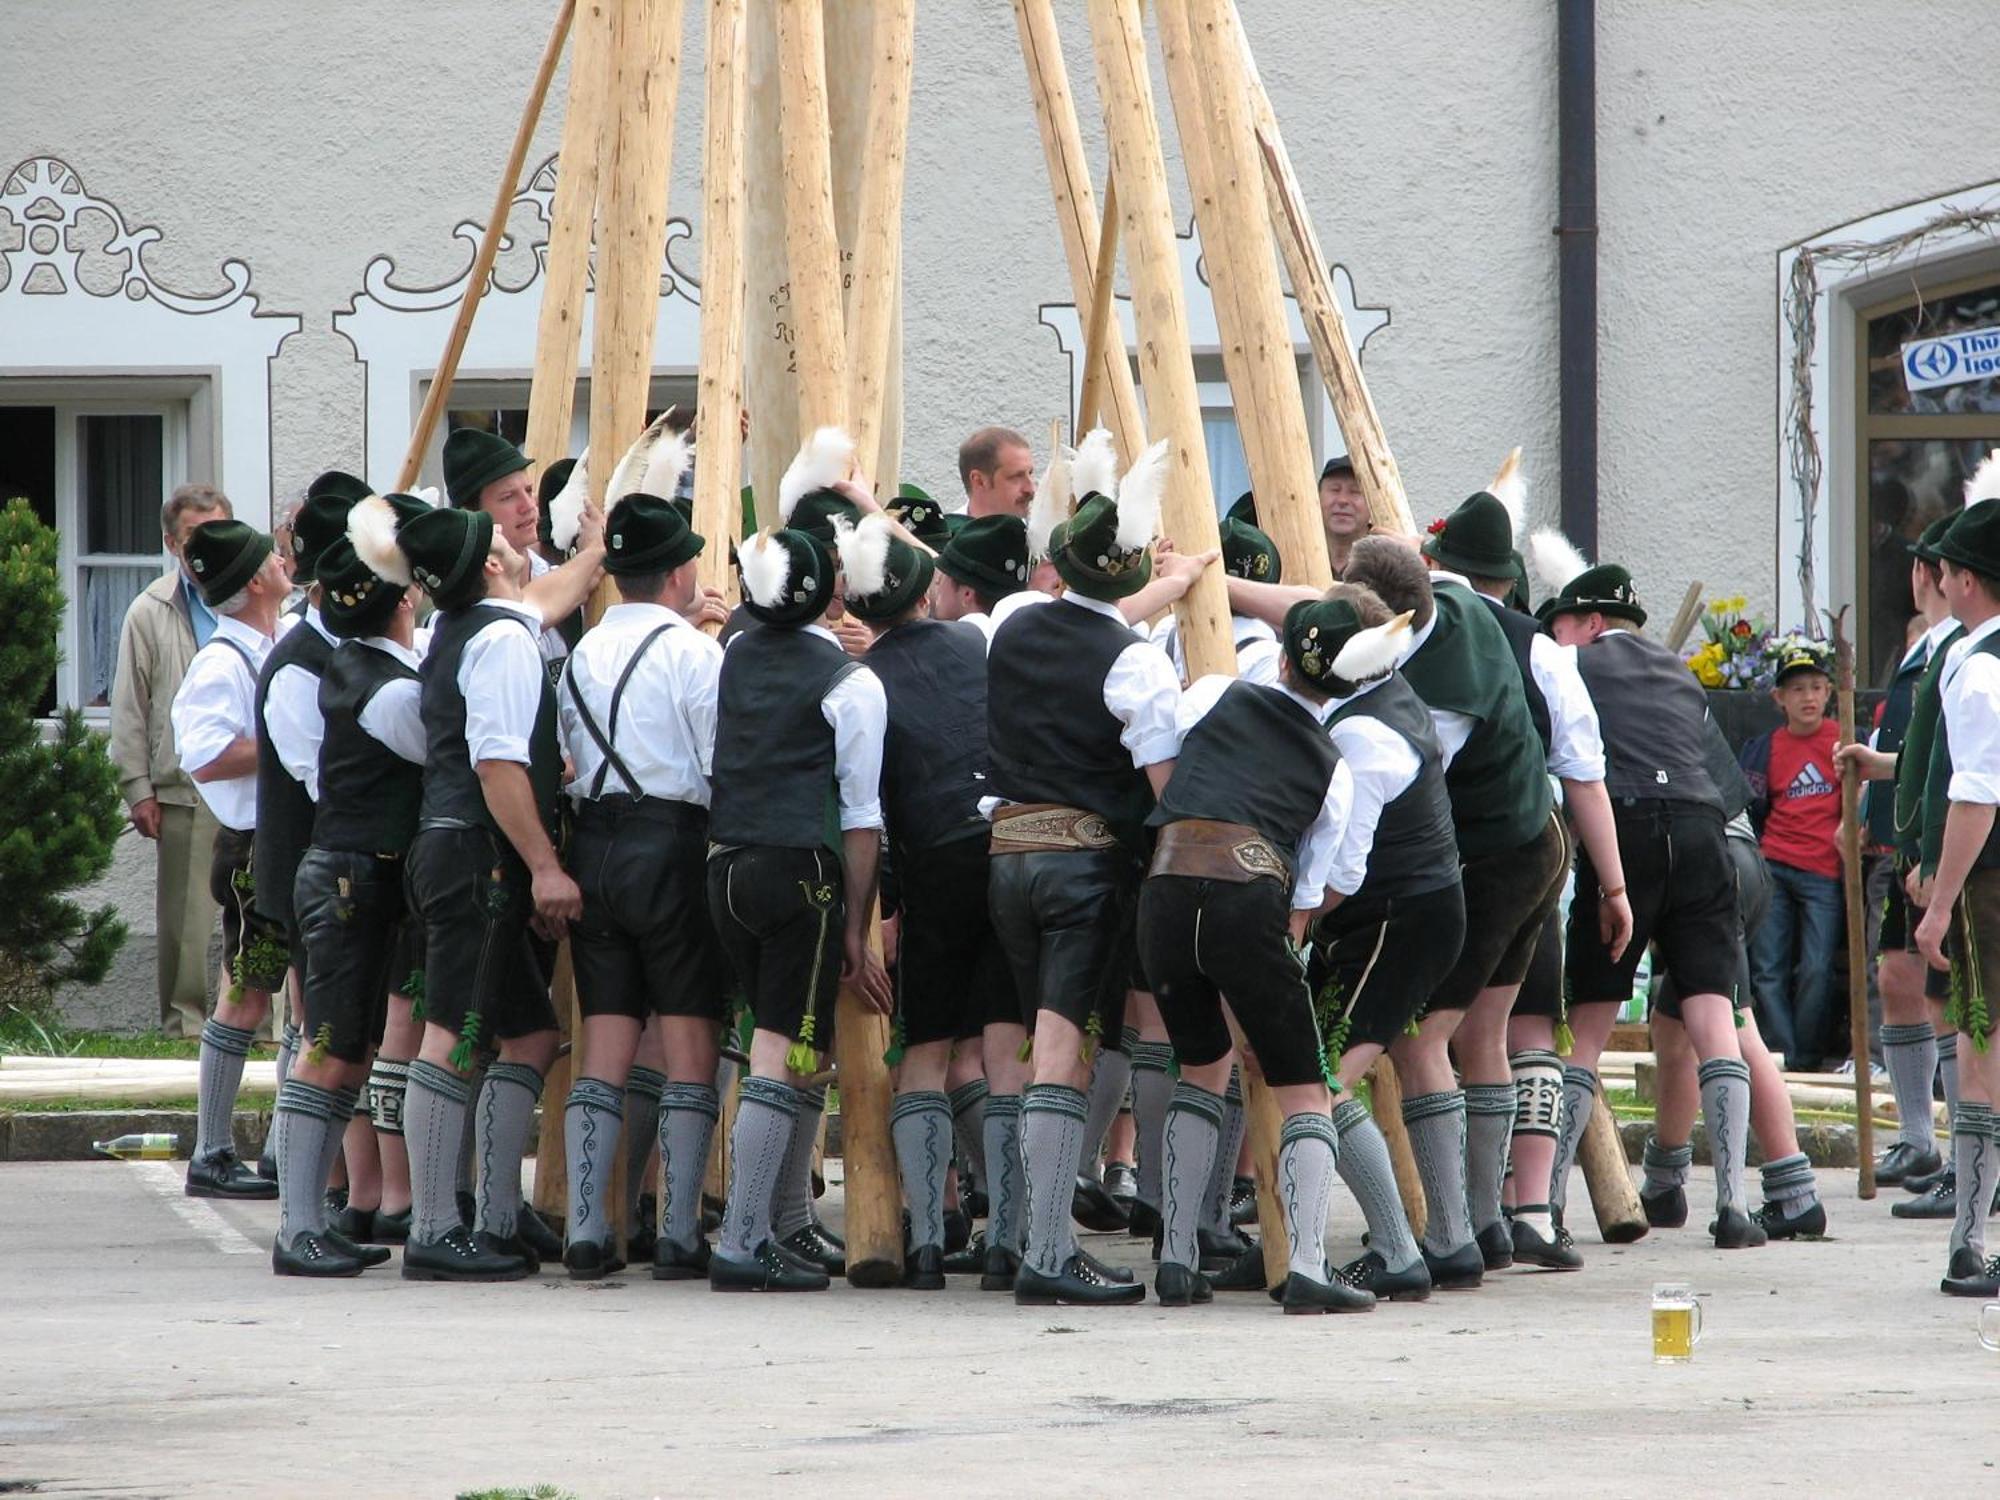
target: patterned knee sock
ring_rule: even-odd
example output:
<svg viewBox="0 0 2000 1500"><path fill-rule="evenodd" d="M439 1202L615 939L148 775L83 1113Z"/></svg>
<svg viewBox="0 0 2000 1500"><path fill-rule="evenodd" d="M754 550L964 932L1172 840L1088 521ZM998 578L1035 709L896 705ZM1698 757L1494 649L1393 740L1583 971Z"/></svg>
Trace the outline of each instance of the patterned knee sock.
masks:
<svg viewBox="0 0 2000 1500"><path fill-rule="evenodd" d="M1098 1050L1089 1091L1087 1120L1079 1151L1078 1173L1094 1179L1101 1176L1100 1157L1111 1126L1125 1100L1132 1068L1132 1059L1128 1053L1116 1047L1104 1046Z"/></svg>
<svg viewBox="0 0 2000 1500"><path fill-rule="evenodd" d="M1362 1209L1368 1230L1370 1248L1381 1256L1387 1270L1402 1271L1421 1256L1401 1200L1386 1140L1366 1107L1356 1098L1345 1098L1335 1105L1331 1116L1338 1138L1337 1170Z"/></svg>
<svg viewBox="0 0 2000 1500"><path fill-rule="evenodd" d="M299 1049L301 1034L298 1026L288 1021L281 1028L275 1068L276 1085L280 1091L289 1076ZM261 1154L275 1159L278 1149L278 1134L281 1123L278 1112L274 1107Z"/></svg>
<svg viewBox="0 0 2000 1500"><path fill-rule="evenodd" d="M1801 1152L1764 1163L1760 1169L1762 1192L1767 1205L1776 1204L1787 1219L1798 1218L1819 1202L1814 1171L1808 1157Z"/></svg>
<svg viewBox="0 0 2000 1500"><path fill-rule="evenodd" d="M1954 1252L1964 1247L1983 1257L1985 1253L1985 1224L1994 1194L1995 1164L1994 1116L1990 1105L1961 1099L1954 1124L1953 1139L1954 1162L1957 1179L1957 1213L1950 1236L1949 1249Z"/></svg>
<svg viewBox="0 0 2000 1500"><path fill-rule="evenodd" d="M477 1101L476 1146L479 1164L477 1228L504 1240L516 1234L522 1202L521 1185L522 1164L543 1082L542 1076L532 1066L498 1060L489 1066Z"/></svg>
<svg viewBox="0 0 2000 1500"><path fill-rule="evenodd" d="M468 1198L475 1196L477 1179L475 1156L477 1137L476 1129L465 1131L456 1168L455 1192ZM477 1060L467 1079L472 1099L477 1101L483 1093L487 1067L485 1062Z"/></svg>
<svg viewBox="0 0 2000 1500"><path fill-rule="evenodd" d="M1642 1159L1644 1179L1640 1190L1642 1197L1659 1198L1685 1186L1692 1161L1692 1142L1670 1148L1662 1146L1656 1136L1649 1135L1644 1145Z"/></svg>
<svg viewBox="0 0 2000 1500"><path fill-rule="evenodd" d="M1283 1207L1290 1251L1289 1272L1323 1283L1331 1280L1324 1251L1325 1230L1338 1154L1338 1136L1329 1116L1307 1111L1287 1117L1282 1124L1277 1169L1278 1196Z"/></svg>
<svg viewBox="0 0 2000 1500"><path fill-rule="evenodd" d="M988 1095L984 1110L984 1157L989 1169L988 1185L989 1211L986 1233L987 1246L1003 1248L1018 1255L1020 1250L1025 1183L1020 1131L1021 1095Z"/></svg>
<svg viewBox="0 0 2000 1500"><path fill-rule="evenodd" d="M1553 1160L1558 1156L1565 1091L1563 1065L1555 1052L1542 1049L1525 1049L1510 1056L1510 1068L1513 1078L1514 1111L1511 1126L1512 1137L1547 1142L1552 1159L1551 1184L1554 1179ZM1553 1200L1538 1198L1534 1191L1537 1184L1516 1182L1515 1219L1529 1225L1544 1239L1552 1238Z"/></svg>
<svg viewBox="0 0 2000 1500"><path fill-rule="evenodd" d="M658 1127L661 1173L660 1238L684 1251L692 1251L701 1233L701 1195L720 1111L719 1095L710 1084L668 1084L662 1092Z"/></svg>
<svg viewBox="0 0 2000 1500"><path fill-rule="evenodd" d="M1946 1128L1948 1133L1955 1132L1955 1121L1959 1103L1958 1032L1952 1032L1936 1037L1939 1082L1947 1110Z"/></svg>
<svg viewBox="0 0 2000 1500"><path fill-rule="evenodd" d="M1592 1069L1566 1065L1562 1072L1562 1114L1558 1130L1555 1160L1552 1167L1549 1199L1553 1212L1559 1216L1565 1212L1570 1173L1595 1106L1597 1079Z"/></svg>
<svg viewBox="0 0 2000 1500"><path fill-rule="evenodd" d="M1717 1210L1747 1211L1743 1192L1743 1178L1748 1139L1750 1086L1748 1066L1737 1058L1712 1058L1699 1063L1698 1074L1702 1107L1717 1186Z"/></svg>
<svg viewBox="0 0 2000 1500"><path fill-rule="evenodd" d="M1175 1084L1170 1071L1174 1054L1169 1043L1140 1041L1132 1050L1131 1092L1133 1104L1137 1182L1136 1199L1158 1210L1161 1203L1163 1142L1162 1135Z"/></svg>
<svg viewBox="0 0 2000 1500"><path fill-rule="evenodd" d="M665 1075L653 1069L635 1066L629 1073L624 1096L624 1110L627 1178L627 1220L636 1232L640 1225L639 1201L649 1184L644 1170L657 1138L662 1093L667 1083Z"/></svg>
<svg viewBox="0 0 2000 1500"><path fill-rule="evenodd" d="M409 1063L378 1058L372 1066L367 1085L368 1108L374 1127L379 1134L403 1136L410 1067Z"/></svg>
<svg viewBox="0 0 2000 1500"><path fill-rule="evenodd" d="M775 1194L799 1118L799 1093L782 1081L750 1075L742 1079L736 1118L730 1144L730 1180L717 1252L736 1261L749 1259L763 1242L773 1237L772 1216Z"/></svg>
<svg viewBox="0 0 2000 1500"><path fill-rule="evenodd" d="M1057 1275L1075 1250L1071 1219L1075 1174L1089 1110L1084 1092L1061 1084L1031 1084L1022 1098L1021 1135L1026 1187L1024 1265L1045 1275Z"/></svg>
<svg viewBox="0 0 2000 1500"><path fill-rule="evenodd" d="M1163 1131L1164 1155L1161 1264L1174 1263L1196 1270L1199 1266L1198 1234L1208 1205L1214 1162L1221 1148L1226 1110L1226 1098L1182 1080L1175 1088Z"/></svg>
<svg viewBox="0 0 2000 1500"><path fill-rule="evenodd" d="M276 1112L290 1117L281 1138L278 1162L280 1195L279 1244L291 1249L298 1235L321 1228L325 1177L318 1170L326 1137L331 1134L335 1100L332 1092L295 1079L288 1079L278 1090Z"/></svg>
<svg viewBox="0 0 2000 1500"><path fill-rule="evenodd" d="M1501 1221L1503 1189L1516 1110L1515 1086L1511 1083L1496 1085L1472 1084L1463 1089L1466 1118L1466 1177L1468 1208L1475 1233Z"/></svg>
<svg viewBox="0 0 2000 1500"><path fill-rule="evenodd" d="M412 1183L412 1241L434 1244L460 1224L456 1202L457 1174L471 1092L470 1082L448 1068L419 1059L409 1063L407 1111L405 1128Z"/></svg>
<svg viewBox="0 0 2000 1500"><path fill-rule="evenodd" d="M318 1166L322 1210L317 1227L325 1227L324 1196L334 1164L341 1157L347 1127L354 1117L359 1100L359 1090L348 1087L333 1090L333 1110Z"/></svg>
<svg viewBox="0 0 2000 1500"><path fill-rule="evenodd" d="M1880 1029L1881 1046L1898 1111L1899 1139L1920 1151L1934 1149L1932 1086L1938 1063L1938 1041L1930 1021L1905 1025L1883 1025Z"/></svg>
<svg viewBox="0 0 2000 1500"><path fill-rule="evenodd" d="M255 1034L211 1018L202 1027L199 1052L197 1136L193 1156L196 1161L205 1161L234 1150L233 1116L247 1053Z"/></svg>
<svg viewBox="0 0 2000 1500"><path fill-rule="evenodd" d="M1473 1235L1466 1195L1466 1102L1461 1090L1448 1090L1405 1098L1402 1112L1425 1191L1428 1213L1422 1245L1434 1255L1445 1256L1472 1241Z"/></svg>
<svg viewBox="0 0 2000 1500"><path fill-rule="evenodd" d="M1236 1169L1247 1125L1243 1099L1243 1086L1240 1068L1233 1071L1224 1096L1224 1111L1202 1208L1200 1226L1214 1234L1225 1234L1230 1227L1230 1209Z"/></svg>
<svg viewBox="0 0 2000 1500"><path fill-rule="evenodd" d="M796 1119L776 1188L772 1209L772 1231L782 1241L812 1224L815 1219L811 1178L812 1157L826 1100L826 1089L822 1086L797 1090L798 1107Z"/></svg>
<svg viewBox="0 0 2000 1500"><path fill-rule="evenodd" d="M987 1082L982 1076L962 1084L950 1091L949 1100L956 1149L961 1168L961 1201L969 1190L985 1190L986 1180L984 1116L989 1090Z"/></svg>
<svg viewBox="0 0 2000 1500"><path fill-rule="evenodd" d="M947 1170L950 1163L953 1125L950 1097L940 1091L919 1090L898 1095L891 1110L892 1137L909 1214L912 1247L943 1246L943 1209Z"/></svg>
<svg viewBox="0 0 2000 1500"><path fill-rule="evenodd" d="M563 1115L568 1177L569 1213L566 1236L568 1244L607 1244L612 1236L606 1201L611 1185L614 1159L629 1091L622 1091L606 1080L585 1076L573 1082Z"/></svg>

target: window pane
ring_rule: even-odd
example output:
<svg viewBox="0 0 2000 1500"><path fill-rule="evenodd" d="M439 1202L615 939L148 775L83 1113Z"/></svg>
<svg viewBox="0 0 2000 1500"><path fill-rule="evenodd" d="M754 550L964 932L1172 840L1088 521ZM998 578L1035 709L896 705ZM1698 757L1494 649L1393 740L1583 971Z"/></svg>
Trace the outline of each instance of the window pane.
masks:
<svg viewBox="0 0 2000 1500"><path fill-rule="evenodd" d="M83 552L98 554L148 554L160 549L159 514L164 501L164 418L159 415L86 415L79 419L79 487L83 516Z"/></svg>
<svg viewBox="0 0 2000 1500"><path fill-rule="evenodd" d="M1936 517L1960 507L1965 479L2000 438L2000 426L1995 436L1975 439L1879 440L1870 442L1866 537L1868 592L1865 632L1861 637L1857 671L1871 674L1866 681L1880 682L1902 652L1906 626L1915 608L1909 582L1910 556L1907 549Z"/></svg>
<svg viewBox="0 0 2000 1500"><path fill-rule="evenodd" d="M495 433L518 446L525 443L527 434L527 412L525 408L481 409L453 409L448 411L446 421L447 433L463 428L468 428Z"/></svg>
<svg viewBox="0 0 2000 1500"><path fill-rule="evenodd" d="M161 576L160 564L148 563L128 565L85 565L80 570L79 632L81 648L77 674L78 695L86 707L107 707L116 668L116 652L124 616L134 597Z"/></svg>
<svg viewBox="0 0 2000 1500"><path fill-rule="evenodd" d="M1916 307L1872 319L1868 327L1868 407L1872 413L1947 413L2000 411L2000 378L1990 377L1910 391L1903 366L1901 346L1912 341L1974 330L2000 329L2000 283L1924 301Z"/></svg>
<svg viewBox="0 0 2000 1500"><path fill-rule="evenodd" d="M1247 463L1232 409L1203 410L1203 427L1216 509L1220 515L1250 486Z"/></svg>

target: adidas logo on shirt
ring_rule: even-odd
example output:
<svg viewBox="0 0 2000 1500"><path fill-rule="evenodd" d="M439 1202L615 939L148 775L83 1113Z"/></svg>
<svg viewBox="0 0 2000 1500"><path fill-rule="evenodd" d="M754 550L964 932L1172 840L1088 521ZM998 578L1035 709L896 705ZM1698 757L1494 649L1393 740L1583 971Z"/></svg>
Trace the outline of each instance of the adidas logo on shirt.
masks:
<svg viewBox="0 0 2000 1500"><path fill-rule="evenodd" d="M1785 797L1789 800L1837 794L1837 787L1813 760L1806 760L1785 790Z"/></svg>

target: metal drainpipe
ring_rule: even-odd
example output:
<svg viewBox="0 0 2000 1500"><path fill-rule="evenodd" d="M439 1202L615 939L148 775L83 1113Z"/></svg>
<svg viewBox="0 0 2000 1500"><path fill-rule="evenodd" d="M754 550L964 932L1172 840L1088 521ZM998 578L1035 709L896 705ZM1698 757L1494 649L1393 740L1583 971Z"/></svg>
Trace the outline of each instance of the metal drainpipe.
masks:
<svg viewBox="0 0 2000 1500"><path fill-rule="evenodd" d="M1563 532L1589 559L1598 559L1597 189L1595 118L1595 0L1558 0L1559 223L1554 231L1559 241L1560 515Z"/></svg>

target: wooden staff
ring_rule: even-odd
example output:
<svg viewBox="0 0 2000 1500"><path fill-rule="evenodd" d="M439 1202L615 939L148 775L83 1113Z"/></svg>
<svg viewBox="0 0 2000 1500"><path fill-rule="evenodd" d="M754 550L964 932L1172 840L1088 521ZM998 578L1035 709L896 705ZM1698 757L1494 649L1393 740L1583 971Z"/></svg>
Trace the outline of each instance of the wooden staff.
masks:
<svg viewBox="0 0 2000 1500"><path fill-rule="evenodd" d="M697 565L697 582L731 597L736 589L729 556L741 530L744 292L743 248L747 41L744 0L710 0L707 28L701 334L693 509L694 529L708 541Z"/></svg>
<svg viewBox="0 0 2000 1500"><path fill-rule="evenodd" d="M1698 579L1690 584L1667 632L1666 643L1669 649L1678 653L1701 613L1701 593L1703 585Z"/></svg>
<svg viewBox="0 0 2000 1500"><path fill-rule="evenodd" d="M1427 1203L1409 1135L1402 1119L1403 1094L1396 1069L1385 1051L1369 1069L1370 1111L1388 1146L1401 1200L1413 1234L1421 1238L1427 1226Z"/></svg>
<svg viewBox="0 0 2000 1500"><path fill-rule="evenodd" d="M799 446L794 317L785 247L784 156L778 121L778 51L775 0L748 0L746 15L750 86L746 105L744 258L746 390L751 426L747 463L754 495L756 525L760 528L777 525L776 501L781 476Z"/></svg>
<svg viewBox="0 0 2000 1500"><path fill-rule="evenodd" d="M900 276L902 206L915 22L915 0L878 0L874 23L875 40L865 162L861 177L853 279L847 298L848 410L860 468L881 485L887 483L882 473L884 422Z"/></svg>
<svg viewBox="0 0 2000 1500"><path fill-rule="evenodd" d="M825 68L824 24L820 0L778 0L779 117L784 156L785 244L790 271L801 438L823 425L847 425L845 328L841 291L840 249L833 214Z"/></svg>
<svg viewBox="0 0 2000 1500"><path fill-rule="evenodd" d="M1628 1244L1645 1237L1650 1227L1638 1194L1631 1180L1630 1168L1616 1121L1600 1089L1594 1096L1591 1119L1587 1124L1579 1147L1578 1160L1603 1241L1608 1244Z"/></svg>
<svg viewBox="0 0 2000 1500"><path fill-rule="evenodd" d="M1076 303L1081 312L1094 304L1101 226L1051 0L1014 0L1015 16ZM1101 422L1114 434L1123 461L1129 464L1145 446L1145 434L1132 373L1121 338L1106 338L1099 356Z"/></svg>
<svg viewBox="0 0 2000 1500"><path fill-rule="evenodd" d="M1841 777L1843 882L1846 912L1851 1054L1853 1061L1860 1199L1872 1199L1876 1192L1873 1129L1872 1080L1869 1047L1865 929L1859 809L1860 781L1854 762L1843 762ZM1847 605L1830 617L1836 662L1839 736L1842 744L1855 743L1855 672L1852 646L1844 630Z"/></svg>
<svg viewBox="0 0 2000 1500"><path fill-rule="evenodd" d="M1073 431L1079 436L1102 424L1106 362L1104 357L1114 318L1118 231L1116 180L1107 173L1086 333L1083 379Z"/></svg>

